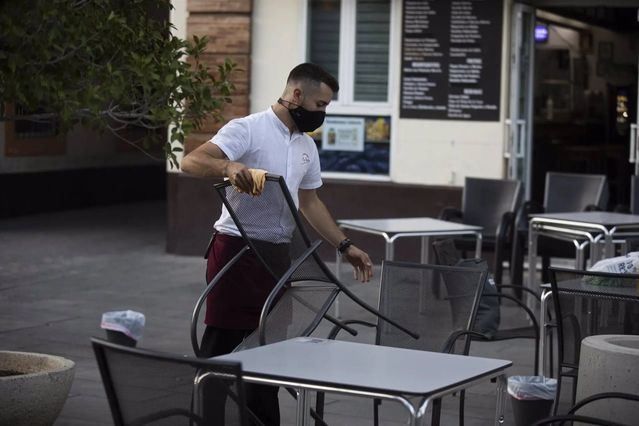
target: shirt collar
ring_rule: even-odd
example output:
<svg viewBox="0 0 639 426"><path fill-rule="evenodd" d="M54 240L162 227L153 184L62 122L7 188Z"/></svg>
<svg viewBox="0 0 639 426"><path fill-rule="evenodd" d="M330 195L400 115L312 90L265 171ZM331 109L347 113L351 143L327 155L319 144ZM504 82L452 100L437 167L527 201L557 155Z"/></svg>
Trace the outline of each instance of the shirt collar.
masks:
<svg viewBox="0 0 639 426"><path fill-rule="evenodd" d="M275 113L272 108L273 107L269 107L267 111L267 113L279 128L289 134L291 134L290 130L289 129L280 119ZM293 132L293 135L298 133L300 132Z"/></svg>

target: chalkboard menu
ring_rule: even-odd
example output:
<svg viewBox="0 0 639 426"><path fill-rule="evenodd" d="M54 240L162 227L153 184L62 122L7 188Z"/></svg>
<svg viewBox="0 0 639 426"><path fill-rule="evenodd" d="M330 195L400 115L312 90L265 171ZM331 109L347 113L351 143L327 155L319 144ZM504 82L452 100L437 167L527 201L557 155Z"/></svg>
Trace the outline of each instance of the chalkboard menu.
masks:
<svg viewBox="0 0 639 426"><path fill-rule="evenodd" d="M403 7L402 68L400 117L407 118L474 120L481 121L498 121L499 117L503 0L404 0Z"/></svg>

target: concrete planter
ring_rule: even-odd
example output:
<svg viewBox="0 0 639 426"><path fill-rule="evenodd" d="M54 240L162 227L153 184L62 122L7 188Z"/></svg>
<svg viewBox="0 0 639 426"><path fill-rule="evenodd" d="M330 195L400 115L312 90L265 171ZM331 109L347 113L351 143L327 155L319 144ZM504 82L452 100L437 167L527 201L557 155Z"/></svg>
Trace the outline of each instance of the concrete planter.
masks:
<svg viewBox="0 0 639 426"><path fill-rule="evenodd" d="M602 392L621 392L639 395L639 336L633 335L597 335L585 338L582 342L581 347L578 379L577 386L577 400ZM578 414L588 415L624 424L636 424L639 417L639 403L633 401L617 400L604 400L600 402L594 402L581 409Z"/></svg>
<svg viewBox="0 0 639 426"><path fill-rule="evenodd" d="M0 351L0 371L4 373L0 378L0 425L27 426L52 425L62 409L70 389L74 374L75 362L61 357L43 354L22 352ZM8 372L16 372L22 374L4 375Z"/></svg>

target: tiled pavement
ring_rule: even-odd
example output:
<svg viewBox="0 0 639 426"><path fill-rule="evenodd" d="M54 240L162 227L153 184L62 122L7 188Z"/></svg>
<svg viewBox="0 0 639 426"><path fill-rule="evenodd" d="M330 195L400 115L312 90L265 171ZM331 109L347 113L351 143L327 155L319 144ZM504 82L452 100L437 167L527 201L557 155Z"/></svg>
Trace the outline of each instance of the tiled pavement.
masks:
<svg viewBox="0 0 639 426"><path fill-rule="evenodd" d="M112 424L106 399L89 342L89 336L104 336L99 326L101 314L110 310L133 309L146 314L144 337L138 346L177 353L190 354L189 329L191 309L204 284L204 261L200 258L165 254L166 206L161 202L104 207L0 220L0 349L51 353L69 358L76 362L76 374L69 397L55 426ZM327 397L326 417L330 425L372 425L372 403L368 400L337 397ZM500 344L473 344L473 354L513 360L515 364L508 374L531 374L533 345L527 341L511 341ZM491 425L494 413L494 385L489 383L470 389L466 404L466 425ZM382 425L404 424L406 419L401 409L392 403L384 403L382 411ZM356 283L349 284L356 294L375 305L379 285L374 282L367 285ZM286 393L280 392L283 425L294 424L294 402ZM448 398L444 405L443 425L456 425L456 398ZM366 319L368 314L345 302L341 302L342 317ZM371 343L374 338L372 332L366 330L352 340ZM510 406L507 402L506 424L511 424Z"/></svg>

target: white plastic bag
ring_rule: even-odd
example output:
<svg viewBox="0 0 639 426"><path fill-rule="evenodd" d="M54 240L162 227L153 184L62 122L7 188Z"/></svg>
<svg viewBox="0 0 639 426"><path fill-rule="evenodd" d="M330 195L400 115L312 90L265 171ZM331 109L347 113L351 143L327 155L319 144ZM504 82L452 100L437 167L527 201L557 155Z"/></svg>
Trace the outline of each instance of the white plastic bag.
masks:
<svg viewBox="0 0 639 426"><path fill-rule="evenodd" d="M597 262L589 269L590 271L611 273L618 274L635 274L639 273L639 252L631 252L623 256L615 257L601 260ZM628 284L630 280L620 278L596 276L583 276L584 283L592 285L612 287L621 287Z"/></svg>
<svg viewBox="0 0 639 426"><path fill-rule="evenodd" d="M552 378L547 378L543 376L512 376L508 378L507 391L514 398L520 400L552 400L554 399L557 387L557 380Z"/></svg>
<svg viewBox="0 0 639 426"><path fill-rule="evenodd" d="M613 273L637 273L639 270L639 252L631 252L623 256L615 257L601 260L595 263L589 270L594 271Z"/></svg>
<svg viewBox="0 0 639 426"><path fill-rule="evenodd" d="M102 329L119 331L137 341L142 337L144 325L145 325L145 317L142 313L130 310L124 311L112 311L103 313L101 323L101 327Z"/></svg>

